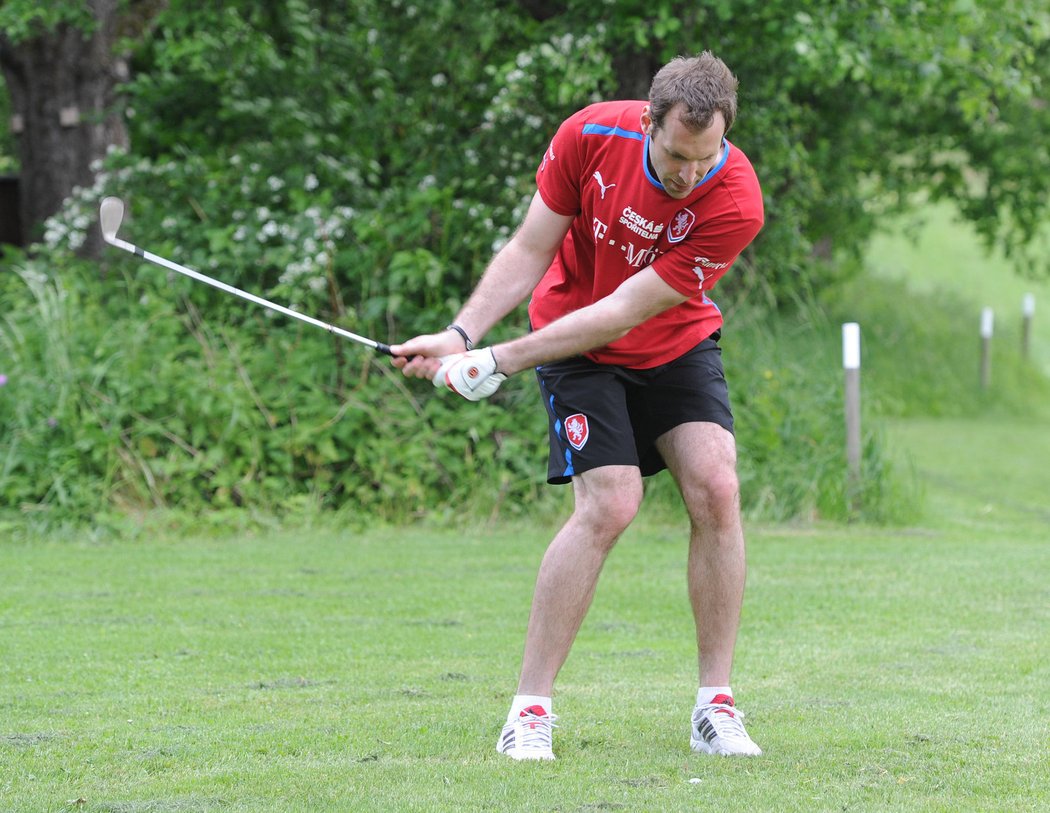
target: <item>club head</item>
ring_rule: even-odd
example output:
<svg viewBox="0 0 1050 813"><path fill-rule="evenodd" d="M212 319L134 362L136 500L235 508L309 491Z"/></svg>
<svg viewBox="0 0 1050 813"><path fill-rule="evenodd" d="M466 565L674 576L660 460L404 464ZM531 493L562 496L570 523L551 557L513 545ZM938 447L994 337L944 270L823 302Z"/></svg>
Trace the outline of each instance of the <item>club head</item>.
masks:
<svg viewBox="0 0 1050 813"><path fill-rule="evenodd" d="M104 239L108 242L112 242L115 238L123 217L125 208L122 199L115 197L105 197L100 204L99 216L101 229Z"/></svg>

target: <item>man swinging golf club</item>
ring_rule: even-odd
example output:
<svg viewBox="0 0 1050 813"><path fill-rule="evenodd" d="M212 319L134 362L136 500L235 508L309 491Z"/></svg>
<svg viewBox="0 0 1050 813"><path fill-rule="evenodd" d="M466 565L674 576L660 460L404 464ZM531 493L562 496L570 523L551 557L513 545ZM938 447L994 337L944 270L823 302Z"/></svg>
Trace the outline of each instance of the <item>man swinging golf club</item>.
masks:
<svg viewBox="0 0 1050 813"><path fill-rule="evenodd" d="M549 483L573 483L574 512L547 548L539 569L518 686L496 750L517 760L552 759L552 689L590 604L605 557L637 513L643 493L642 478L667 468L678 485L691 522L687 574L699 654L699 687L691 719L691 747L696 751L726 755L760 755L744 727L729 684L745 579L745 548L740 516L733 420L718 345L723 316L707 294L763 226L763 203L757 178L744 152L724 138L736 116L736 79L723 62L707 51L694 58L676 58L655 74L648 100L591 104L563 122L544 154L536 175L538 190L518 231L493 260L453 324L443 332L420 336L391 348L395 364L408 376L427 377L473 401L492 395L507 376L534 367L549 418ZM476 351L472 343L530 295L531 333Z"/></svg>

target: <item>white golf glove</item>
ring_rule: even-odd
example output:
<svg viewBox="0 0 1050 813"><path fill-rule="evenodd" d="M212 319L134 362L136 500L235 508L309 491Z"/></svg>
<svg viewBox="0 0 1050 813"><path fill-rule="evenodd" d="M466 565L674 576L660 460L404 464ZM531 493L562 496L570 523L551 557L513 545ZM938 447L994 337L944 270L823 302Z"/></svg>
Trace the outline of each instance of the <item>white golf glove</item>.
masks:
<svg viewBox="0 0 1050 813"><path fill-rule="evenodd" d="M446 387L466 399L472 401L477 401L489 397L496 391L507 376L497 372L497 365L491 348L483 348L460 354L443 358L441 366L433 378L434 387Z"/></svg>

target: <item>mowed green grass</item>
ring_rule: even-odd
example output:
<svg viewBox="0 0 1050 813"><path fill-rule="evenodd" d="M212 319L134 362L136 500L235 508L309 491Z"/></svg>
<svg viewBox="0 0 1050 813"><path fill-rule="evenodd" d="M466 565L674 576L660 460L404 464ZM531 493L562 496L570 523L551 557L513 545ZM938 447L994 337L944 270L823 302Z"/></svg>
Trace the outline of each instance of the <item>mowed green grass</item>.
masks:
<svg viewBox="0 0 1050 813"><path fill-rule="evenodd" d="M313 527L219 539L205 537L0 543L0 811L442 811L455 810L1042 811L1050 808L1050 586L1047 575L1050 518L1044 494L1048 432L1038 427L994 434L975 422L904 422L890 433L928 483L930 514L919 528L750 526L750 577L735 674L736 695L764 757L732 761L689 753L688 718L696 685L692 627L684 587L685 526L646 511L607 563L596 600L558 685L555 764L516 764L493 749L515 682L534 574L553 520L459 532L421 527L363 532Z"/></svg>
<svg viewBox="0 0 1050 813"><path fill-rule="evenodd" d="M688 717L697 685L693 633L684 587L685 525L649 507L612 553L593 607L558 684L555 764L514 764L493 750L514 687L536 566L558 518L537 515L525 523L457 531L424 526L360 531L317 525L218 537L163 533L94 541L88 536L19 541L0 537L0 811L680 811L1044 811L1050 809L1050 591L1049 426L1032 421L914 419L887 425L887 445L925 491L926 516L909 528L814 525L748 526L750 573L734 683L751 732L767 753L757 760L713 759L688 752ZM1019 312L1020 293L1033 287L1001 271L981 280L961 237L937 217L916 248L888 238L872 256L878 273L908 274L920 288L959 288L996 301L997 313ZM1049 300L1037 289L1037 359L1050 359Z"/></svg>

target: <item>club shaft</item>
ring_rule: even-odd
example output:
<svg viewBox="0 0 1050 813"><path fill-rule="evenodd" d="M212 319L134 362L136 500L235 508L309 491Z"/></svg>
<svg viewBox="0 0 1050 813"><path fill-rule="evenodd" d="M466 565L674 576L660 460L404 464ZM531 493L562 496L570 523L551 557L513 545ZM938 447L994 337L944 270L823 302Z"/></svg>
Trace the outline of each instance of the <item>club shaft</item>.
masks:
<svg viewBox="0 0 1050 813"><path fill-rule="evenodd" d="M388 355L393 355L388 345L359 335L252 294L151 253L135 245L114 237L107 240L113 245L138 256L149 262L191 278L261 306L322 329L352 341L365 345Z"/></svg>

